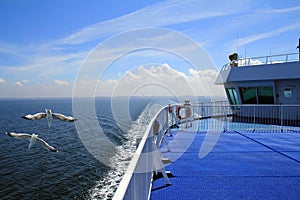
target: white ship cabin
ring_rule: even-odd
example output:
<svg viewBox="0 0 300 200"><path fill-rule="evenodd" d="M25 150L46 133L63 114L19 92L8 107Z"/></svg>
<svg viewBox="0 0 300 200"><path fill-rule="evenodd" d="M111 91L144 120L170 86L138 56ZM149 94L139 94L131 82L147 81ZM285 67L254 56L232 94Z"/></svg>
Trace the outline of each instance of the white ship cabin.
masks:
<svg viewBox="0 0 300 200"><path fill-rule="evenodd" d="M227 97L233 111L237 116L248 117L254 113L263 113L261 115L265 119L267 118L272 119L265 123L274 123L282 125L284 120L293 121L300 121L300 65L300 54L298 53L249 58L242 59L238 59L238 55L235 53L229 56L230 62L223 66L216 80L215 84L223 84L226 91ZM280 120L274 116L280 116ZM295 124L294 122L289 124Z"/></svg>

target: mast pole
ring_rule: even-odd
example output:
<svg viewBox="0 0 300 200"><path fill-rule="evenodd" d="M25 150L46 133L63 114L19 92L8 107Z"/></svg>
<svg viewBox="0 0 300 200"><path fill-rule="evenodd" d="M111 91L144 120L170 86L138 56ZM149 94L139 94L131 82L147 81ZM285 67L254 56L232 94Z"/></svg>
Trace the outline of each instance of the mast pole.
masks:
<svg viewBox="0 0 300 200"><path fill-rule="evenodd" d="M299 63L300 61L300 37L299 39L297 48L298 48Z"/></svg>

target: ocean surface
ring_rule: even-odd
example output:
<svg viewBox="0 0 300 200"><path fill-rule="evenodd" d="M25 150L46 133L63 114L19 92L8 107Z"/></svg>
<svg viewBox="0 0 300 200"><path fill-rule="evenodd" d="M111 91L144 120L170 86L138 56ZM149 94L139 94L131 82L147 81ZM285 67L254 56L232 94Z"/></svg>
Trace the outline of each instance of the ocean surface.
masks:
<svg viewBox="0 0 300 200"><path fill-rule="evenodd" d="M0 99L0 199L77 199L111 199L119 184L136 147L136 139L143 135L151 119L161 106L174 101L160 98L132 98L128 101L120 98L113 101L109 98L96 98L94 106L100 128L108 140L96 145L102 148L97 153L108 160L108 164L98 159L93 152L83 140L95 140L91 137L84 138L78 133L75 122L64 122L59 120L53 119L50 129L46 119L34 120L34 121L22 119L21 116L28 114L34 114L38 112L44 112L44 108L50 108L53 112L61 113L68 116L72 116L72 98L54 98L52 99ZM19 140L12 138L5 134L7 132L37 134L48 143L58 149L58 153L50 152L37 143L28 149L29 141ZM127 106L129 111L129 117L114 119L118 113L118 106L122 107ZM95 136L95 130L88 124L85 126L86 136ZM88 116L78 120L88 119Z"/></svg>

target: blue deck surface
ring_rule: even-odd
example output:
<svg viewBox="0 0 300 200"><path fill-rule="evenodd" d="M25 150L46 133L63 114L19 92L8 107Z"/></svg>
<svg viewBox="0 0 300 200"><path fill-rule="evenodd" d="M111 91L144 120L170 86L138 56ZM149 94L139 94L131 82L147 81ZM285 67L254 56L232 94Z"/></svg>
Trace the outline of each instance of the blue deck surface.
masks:
<svg viewBox="0 0 300 200"><path fill-rule="evenodd" d="M165 166L166 170L171 172L174 177L170 178L171 186L166 186L162 178L153 181L152 189L150 199L171 199L169 200L184 199L300 199L300 133L262 133L238 132L222 133L211 151L203 158L199 158L199 152L206 134L202 132L173 131L173 137L167 137L169 153L165 145L161 150L164 158L169 158L174 162Z"/></svg>

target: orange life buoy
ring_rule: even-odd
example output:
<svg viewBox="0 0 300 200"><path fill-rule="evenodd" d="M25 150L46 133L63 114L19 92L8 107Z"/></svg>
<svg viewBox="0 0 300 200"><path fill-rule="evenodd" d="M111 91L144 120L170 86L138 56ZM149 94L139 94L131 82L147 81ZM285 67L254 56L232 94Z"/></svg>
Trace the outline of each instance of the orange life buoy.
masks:
<svg viewBox="0 0 300 200"><path fill-rule="evenodd" d="M168 112L171 113L172 113L172 107L169 103Z"/></svg>
<svg viewBox="0 0 300 200"><path fill-rule="evenodd" d="M180 120L190 117L191 113L190 108L185 106L178 106L176 109L176 117ZM180 112L180 111L183 107L185 110L185 115L181 115Z"/></svg>

